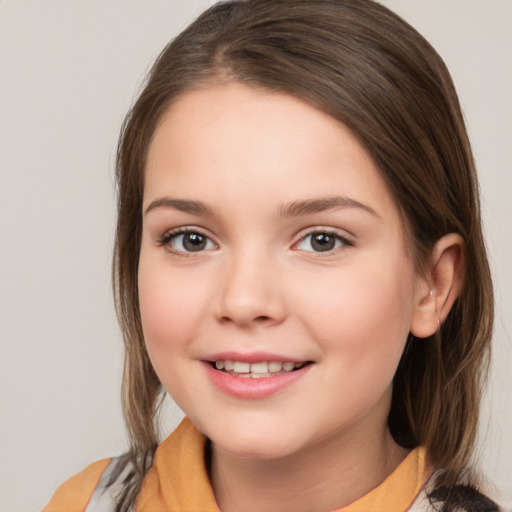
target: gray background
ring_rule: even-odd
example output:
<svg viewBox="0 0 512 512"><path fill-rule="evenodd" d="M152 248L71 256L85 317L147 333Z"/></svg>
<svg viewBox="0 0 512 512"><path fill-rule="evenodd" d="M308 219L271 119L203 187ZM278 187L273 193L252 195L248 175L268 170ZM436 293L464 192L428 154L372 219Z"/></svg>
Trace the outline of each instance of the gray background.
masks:
<svg viewBox="0 0 512 512"><path fill-rule="evenodd" d="M39 511L60 483L92 461L122 452L126 445L119 403L119 386L121 370L121 342L110 297L109 278L114 219L112 182L114 150L121 121L140 85L146 69L163 45L211 2L204 0L86 0L49 1L0 0L0 453L0 510L6 512ZM397 11L423 33L444 57L454 77L466 115L480 171L484 213L498 301L494 365L482 421L480 453L484 470L502 491L512 496L512 283L511 172L512 94L512 2L508 0L388 0L381 2ZM169 406L166 431L179 419L179 413Z"/></svg>

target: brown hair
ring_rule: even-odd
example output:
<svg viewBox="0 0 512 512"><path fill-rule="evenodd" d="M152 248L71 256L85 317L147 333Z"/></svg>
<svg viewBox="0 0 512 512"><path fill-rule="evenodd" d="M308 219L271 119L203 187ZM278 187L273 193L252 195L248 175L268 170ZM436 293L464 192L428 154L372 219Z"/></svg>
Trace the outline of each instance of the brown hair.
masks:
<svg viewBox="0 0 512 512"><path fill-rule="evenodd" d="M242 0L219 3L205 12L163 50L150 72L146 84L123 125L117 156L118 218L113 273L117 309L126 349L123 383L123 409L131 444L130 454L136 470L119 501L118 510L126 510L134 502L157 444L155 421L162 388L148 358L143 339L138 300L137 276L142 224L142 205L145 161L151 136L167 108L186 90L224 81L233 81L297 96L349 127L376 162L403 215L409 247L418 267L422 268L436 241L448 232L460 233L466 244L466 279L462 292L439 332L428 340L409 339L395 377L389 426L396 441L406 447L423 445L438 470L436 484L452 490L469 464L476 434L479 405L488 364L493 317L492 284L482 235L475 165L456 92L444 62L426 40L398 16L372 0ZM442 507L450 509L450 496Z"/></svg>

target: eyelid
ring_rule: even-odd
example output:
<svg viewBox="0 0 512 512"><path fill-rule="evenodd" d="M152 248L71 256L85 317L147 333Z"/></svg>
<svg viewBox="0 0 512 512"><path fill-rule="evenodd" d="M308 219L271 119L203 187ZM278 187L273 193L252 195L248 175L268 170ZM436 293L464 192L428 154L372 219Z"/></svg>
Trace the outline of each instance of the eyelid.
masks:
<svg viewBox="0 0 512 512"><path fill-rule="evenodd" d="M292 248L297 248L297 245L309 236L317 234L325 234L336 237L338 239L342 241L342 247L336 248L332 250L323 252L315 251L303 251L312 253L316 256L327 256L341 250L345 247L353 247L355 244L353 235L349 235L346 231L331 227L323 226L315 226L303 230L297 235L296 240L292 245Z"/></svg>
<svg viewBox="0 0 512 512"><path fill-rule="evenodd" d="M207 231L197 226L190 225L188 226L182 226L170 229L164 232L157 240L157 244L163 247L165 246L167 250L173 254L184 257L197 256L206 251L205 250L196 252L180 251L172 248L169 244L174 237L185 234L196 233L205 237L210 240L218 249L219 245Z"/></svg>
<svg viewBox="0 0 512 512"><path fill-rule="evenodd" d="M309 236L320 233L329 235L334 237L342 242L342 246L329 251L322 252L312 251L303 251L306 252L311 252L318 256L330 255L346 247L350 247L354 246L353 235L349 234L344 230L336 228L324 226L315 226L304 229L296 235L296 241L292 244L292 248L297 250L297 245ZM177 250L169 246L169 242L175 237L181 235L191 233L197 233L209 239L215 246L215 248L219 248L219 244L215 240L208 231L200 227L192 225L187 225L170 229L164 232L156 241L159 246L166 246L167 250L172 253L181 256L187 257L201 254L206 251L189 252Z"/></svg>

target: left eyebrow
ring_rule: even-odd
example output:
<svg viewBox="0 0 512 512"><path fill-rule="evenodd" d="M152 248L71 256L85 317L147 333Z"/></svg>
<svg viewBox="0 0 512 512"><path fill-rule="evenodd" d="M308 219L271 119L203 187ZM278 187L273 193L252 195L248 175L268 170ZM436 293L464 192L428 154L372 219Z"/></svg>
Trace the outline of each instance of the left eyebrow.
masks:
<svg viewBox="0 0 512 512"><path fill-rule="evenodd" d="M330 196L329 197L301 200L293 201L284 205L280 208L279 215L281 217L294 217L322 212L333 209L348 208L359 208L375 216L380 218L376 211L370 207L356 200L347 197L335 196Z"/></svg>
<svg viewBox="0 0 512 512"><path fill-rule="evenodd" d="M213 212L211 208L204 203L198 201L179 199L171 198L166 196L155 200L146 208L144 215L146 215L153 210L157 209L166 208L174 209L186 213L202 216L213 216Z"/></svg>

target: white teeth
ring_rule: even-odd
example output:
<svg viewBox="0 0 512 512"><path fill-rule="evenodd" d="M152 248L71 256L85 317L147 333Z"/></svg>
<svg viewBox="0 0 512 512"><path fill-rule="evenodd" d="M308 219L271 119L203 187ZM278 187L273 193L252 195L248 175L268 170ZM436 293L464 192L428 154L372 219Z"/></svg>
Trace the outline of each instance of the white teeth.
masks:
<svg viewBox="0 0 512 512"><path fill-rule="evenodd" d="M294 369L295 365L293 362L284 362L282 366L284 371L286 371L288 372Z"/></svg>
<svg viewBox="0 0 512 512"><path fill-rule="evenodd" d="M307 363L301 362L296 362L286 361L288 362L272 361L268 362L264 361L254 363L250 363L241 361L225 360L216 360L214 364L216 369L225 371L243 377L250 377L254 378L269 377L273 374L277 374L285 372L291 372L292 370L301 368Z"/></svg>
<svg viewBox="0 0 512 512"><path fill-rule="evenodd" d="M250 365L250 371L251 373L260 374L264 374L268 373L269 369L269 364L265 362L261 362L259 363L254 363Z"/></svg>
<svg viewBox="0 0 512 512"><path fill-rule="evenodd" d="M242 362L237 362L239 361L235 362L234 363L233 371L236 373L250 373L251 367L250 363Z"/></svg>
<svg viewBox="0 0 512 512"><path fill-rule="evenodd" d="M283 366L281 362L273 361L268 363L268 370L272 373L281 371L282 367Z"/></svg>

